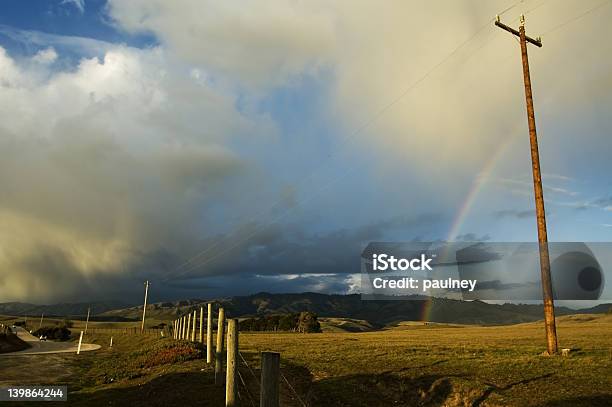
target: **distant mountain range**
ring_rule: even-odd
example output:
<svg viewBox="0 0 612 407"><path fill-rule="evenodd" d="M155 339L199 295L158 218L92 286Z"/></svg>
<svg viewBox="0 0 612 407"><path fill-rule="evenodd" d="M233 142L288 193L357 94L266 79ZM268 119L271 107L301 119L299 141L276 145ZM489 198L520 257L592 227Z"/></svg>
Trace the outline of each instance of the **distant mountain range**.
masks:
<svg viewBox="0 0 612 407"><path fill-rule="evenodd" d="M86 316L90 306L92 315L101 314L110 310L125 308L131 304L115 301L108 302L76 303L61 303L49 305L41 305L17 302L0 303L0 315L25 316L39 316L43 313L45 316L66 317L77 318Z"/></svg>
<svg viewBox="0 0 612 407"><path fill-rule="evenodd" d="M542 305L511 304L491 304L479 301L465 301L422 297L400 300L370 301L362 300L360 295L331 295L315 293L283 294L260 293L252 295L217 299L213 301L226 309L226 314L232 317L278 314L291 312L312 311L323 317L350 318L367 321L374 326L383 326L394 322L412 320L425 320L435 322L473 324L509 324L535 321L543 318ZM75 304L37 305L18 303L0 304L0 314L9 315L39 315L44 311L46 315L67 316L75 317L85 315L89 304ZM209 301L201 300L184 300L180 301L154 303L147 306L147 317L157 320L171 320L179 316L204 306ZM110 302L104 303L91 303L92 313L96 315L96 319L137 320L142 316L142 306L127 307L123 304ZM577 310L564 307L556 307L557 316L575 314L605 313L612 309L612 304L601 304L594 307Z"/></svg>

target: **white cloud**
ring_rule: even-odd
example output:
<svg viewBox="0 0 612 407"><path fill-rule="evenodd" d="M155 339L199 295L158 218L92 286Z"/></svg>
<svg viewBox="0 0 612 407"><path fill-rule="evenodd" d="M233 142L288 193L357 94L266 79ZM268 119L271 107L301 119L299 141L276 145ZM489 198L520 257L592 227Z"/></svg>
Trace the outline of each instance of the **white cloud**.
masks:
<svg viewBox="0 0 612 407"><path fill-rule="evenodd" d="M50 64L56 61L58 56L54 48L50 47L41 50L36 53L32 58L35 63L44 64Z"/></svg>
<svg viewBox="0 0 612 407"><path fill-rule="evenodd" d="M312 2L275 0L263 2L251 0L245 2L184 0L168 2L163 0L137 0L133 1L109 1L109 11L119 26L131 32L153 32L167 48L190 63L211 69L219 76L253 88L284 84L293 77L318 68L325 64L333 55L336 40L332 17L318 2Z"/></svg>
<svg viewBox="0 0 612 407"><path fill-rule="evenodd" d="M478 6L462 1L444 3L405 1L389 1L383 6L371 1L249 1L245 2L136 0L129 2L110 0L109 13L119 27L131 32L150 32L157 36L165 48L178 57L209 70L211 74L261 91L284 84L301 75L318 72L319 67L333 73L328 110L339 115L349 132L366 124L367 129L354 137L374 153L398 155L405 162L412 162L414 172L431 177L444 177L449 171L467 176L477 171L509 134L526 130L519 56L514 40L493 26L491 18L509 5L500 0ZM599 25L596 30L586 30L568 43L559 31L550 35L544 48L531 50L536 97L543 107L551 100L568 100L576 88L585 85L580 76L571 74L584 65L602 65L602 51L594 49L569 62L561 56L591 37L603 38L609 27ZM543 6L528 15L529 32L539 33L565 18L565 11ZM480 33L412 91L404 92L475 32ZM530 4L520 4L502 17L509 23L521 12L530 9ZM380 109L385 109L385 114L377 118ZM611 59L605 56L605 64L610 65ZM589 85L597 93L600 88Z"/></svg>

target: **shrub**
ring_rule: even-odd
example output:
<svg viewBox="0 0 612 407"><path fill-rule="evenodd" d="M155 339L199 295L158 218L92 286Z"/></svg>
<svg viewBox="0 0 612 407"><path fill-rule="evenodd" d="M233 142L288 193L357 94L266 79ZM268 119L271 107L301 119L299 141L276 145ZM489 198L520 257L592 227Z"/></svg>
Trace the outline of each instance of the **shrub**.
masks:
<svg viewBox="0 0 612 407"><path fill-rule="evenodd" d="M73 322L67 317L65 317L60 326L67 328L72 328L73 326Z"/></svg>
<svg viewBox="0 0 612 407"><path fill-rule="evenodd" d="M321 332L320 325L317 319L317 314L310 312L303 312L299 313L291 313L282 315L264 316L257 318L251 318L240 321L239 327L241 331L297 331L305 333Z"/></svg>
<svg viewBox="0 0 612 407"><path fill-rule="evenodd" d="M301 312L299 316L298 325L298 331L302 333L312 333L321 332L320 324L317 319L317 314L310 312Z"/></svg>
<svg viewBox="0 0 612 407"><path fill-rule="evenodd" d="M33 335L38 337L45 336L49 339L56 340L66 340L70 339L71 331L67 328L63 326L58 327L43 327L33 332Z"/></svg>

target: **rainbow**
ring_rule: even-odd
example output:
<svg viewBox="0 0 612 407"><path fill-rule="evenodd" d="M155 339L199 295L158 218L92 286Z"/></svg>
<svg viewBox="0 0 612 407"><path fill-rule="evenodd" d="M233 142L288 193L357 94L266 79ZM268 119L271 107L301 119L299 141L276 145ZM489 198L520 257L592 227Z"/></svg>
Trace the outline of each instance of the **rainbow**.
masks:
<svg viewBox="0 0 612 407"><path fill-rule="evenodd" d="M458 235L480 193L493 174L497 165L508 148L516 138L518 132L514 132L501 143L497 149L485 163L473 182L463 202L460 206L454 218L445 241L452 242ZM424 301L421 311L421 321L430 321L433 306L433 301L431 298Z"/></svg>
<svg viewBox="0 0 612 407"><path fill-rule="evenodd" d="M514 139L514 137L508 137L497 149L485 163L481 170L473 182L464 200L454 218L446 238L447 241L453 241L459 233L472 207L483 188L489 180L494 171L497 164L501 159L508 147Z"/></svg>

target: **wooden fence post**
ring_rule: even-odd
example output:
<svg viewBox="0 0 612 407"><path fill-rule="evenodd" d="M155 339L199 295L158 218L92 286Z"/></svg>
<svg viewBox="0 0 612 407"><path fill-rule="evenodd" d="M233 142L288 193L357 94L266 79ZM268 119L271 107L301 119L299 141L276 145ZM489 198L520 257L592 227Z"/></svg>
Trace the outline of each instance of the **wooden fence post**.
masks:
<svg viewBox="0 0 612 407"><path fill-rule="evenodd" d="M212 361L212 343L213 345L212 336L212 303L208 303L207 312L208 316L207 321L207 346L206 344L207 350L207 362L209 365Z"/></svg>
<svg viewBox="0 0 612 407"><path fill-rule="evenodd" d="M191 313L190 313L186 315L187 324L185 340L189 340L190 335L191 321Z"/></svg>
<svg viewBox="0 0 612 407"><path fill-rule="evenodd" d="M280 364L280 353L272 352L261 352L261 379L260 402L260 407L279 407L279 386Z"/></svg>
<svg viewBox="0 0 612 407"><path fill-rule="evenodd" d="M200 315L199 334L199 342L202 343L203 343L203 329L204 313L204 309L201 305L200 310Z"/></svg>
<svg viewBox="0 0 612 407"><path fill-rule="evenodd" d="M216 346L215 369L215 384L222 385L223 383L222 371L223 357L224 328L224 321L225 317L223 308L219 308L218 321L217 337Z"/></svg>
<svg viewBox="0 0 612 407"><path fill-rule="evenodd" d="M193 315L193 320L191 336L191 341L194 342L195 342L196 329L197 311L198 310L194 310Z"/></svg>
<svg viewBox="0 0 612 407"><path fill-rule="evenodd" d="M237 360L239 349L239 336L237 319L228 319L227 338L227 350L226 373L226 407L234 407L237 403L237 390L236 377L238 374L238 364Z"/></svg>
<svg viewBox="0 0 612 407"><path fill-rule="evenodd" d="M181 339L185 339L186 337L185 333L186 331L186 318L184 315L182 318L182 335Z"/></svg>

